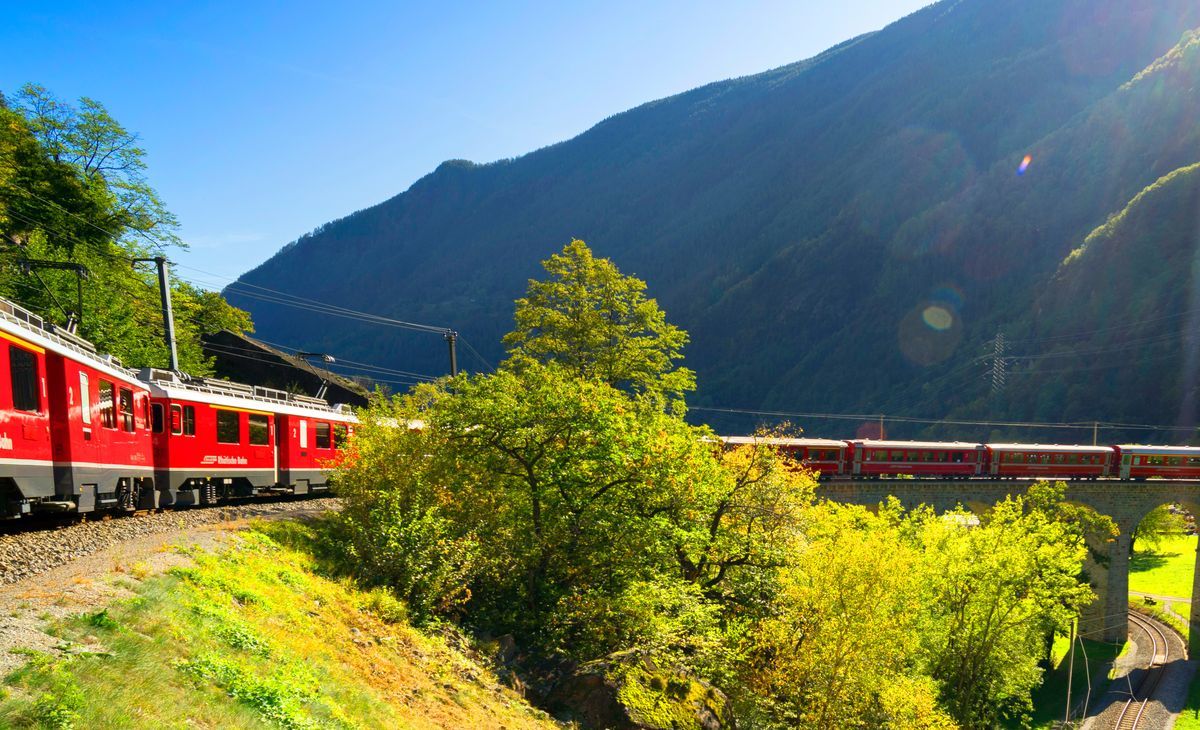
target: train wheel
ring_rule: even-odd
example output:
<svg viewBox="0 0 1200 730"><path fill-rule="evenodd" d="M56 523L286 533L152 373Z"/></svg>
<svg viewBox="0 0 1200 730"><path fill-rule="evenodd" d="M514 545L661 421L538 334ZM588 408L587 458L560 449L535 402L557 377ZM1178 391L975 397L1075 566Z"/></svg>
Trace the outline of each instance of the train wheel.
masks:
<svg viewBox="0 0 1200 730"><path fill-rule="evenodd" d="M118 488L117 494L118 508L122 511L130 512L135 511L139 503L140 491L141 487L140 480L132 479L134 480L122 480Z"/></svg>

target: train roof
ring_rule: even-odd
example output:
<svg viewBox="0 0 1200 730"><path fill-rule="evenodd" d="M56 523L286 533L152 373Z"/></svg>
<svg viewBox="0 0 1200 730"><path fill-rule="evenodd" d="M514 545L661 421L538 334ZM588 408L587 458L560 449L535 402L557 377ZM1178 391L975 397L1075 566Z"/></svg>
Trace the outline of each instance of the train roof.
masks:
<svg viewBox="0 0 1200 730"><path fill-rule="evenodd" d="M925 449L948 450L968 450L978 448L981 444L969 442L938 442L904 441L874 440L864 439L851 442L865 448L888 449Z"/></svg>
<svg viewBox="0 0 1200 730"><path fill-rule="evenodd" d="M278 413L351 421L355 420L349 407L341 404L333 405L322 399L291 393L286 391L209 378L188 376L167 370L145 368L137 375L141 381L149 386L153 395L175 399L188 400L236 408L252 409L256 407Z"/></svg>
<svg viewBox="0 0 1200 730"><path fill-rule="evenodd" d="M775 446L799 446L829 448L846 448L846 442L832 439L804 438L764 437L748 436L723 436L719 438L725 443L730 445L761 444Z"/></svg>
<svg viewBox="0 0 1200 730"><path fill-rule="evenodd" d="M5 330L37 347L71 357L97 370L130 383L138 383L137 372L124 366L116 356L100 354L93 343L76 335L5 299L0 299L0 330Z"/></svg>
<svg viewBox="0 0 1200 730"><path fill-rule="evenodd" d="M1126 453L1160 454L1167 455L1195 455L1200 454L1200 447L1178 446L1125 445L1118 445L1117 447L1121 452Z"/></svg>
<svg viewBox="0 0 1200 730"><path fill-rule="evenodd" d="M1109 446L1044 444L1000 443L989 443L985 446L994 451L1046 451L1068 453L1111 453L1114 449Z"/></svg>

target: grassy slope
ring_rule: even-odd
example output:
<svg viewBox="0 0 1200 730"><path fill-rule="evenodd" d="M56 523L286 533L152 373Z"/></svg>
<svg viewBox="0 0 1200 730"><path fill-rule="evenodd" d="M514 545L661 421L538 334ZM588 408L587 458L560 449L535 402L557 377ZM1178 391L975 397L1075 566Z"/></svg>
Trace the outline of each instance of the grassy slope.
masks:
<svg viewBox="0 0 1200 730"><path fill-rule="evenodd" d="M1197 546L1197 535L1164 539L1157 551L1136 554L1131 561L1130 590L1166 595L1186 597L1191 595L1192 577ZM1200 677L1193 679L1185 707L1181 712L1174 726L1176 730L1200 730ZM1184 616L1189 615L1190 604L1172 602L1174 610Z"/></svg>
<svg viewBox="0 0 1200 730"><path fill-rule="evenodd" d="M193 566L138 582L136 598L58 625L63 643L78 652L67 660L34 653L26 667L9 676L0 690L0 727L311 728L334 727L486 727L533 728L558 726L496 682L492 675L441 641L419 633L404 621L403 607L385 594L364 592L317 575L313 557L283 544L301 544L294 533L312 529L309 525L264 525L241 534L234 546L220 554L196 553Z"/></svg>
<svg viewBox="0 0 1200 730"><path fill-rule="evenodd" d="M1095 672L1098 667L1113 659L1124 650L1124 645L1083 640L1081 650L1077 643L1074 671L1070 673L1070 667L1066 651L1067 646L1065 638L1060 642L1056 642L1054 653L1056 667L1045 674L1042 685L1035 690L1032 697L1034 708L1031 719L1031 728L1056 728L1064 716L1068 676L1072 679L1072 705L1077 704L1088 692L1088 668ZM1092 687L1091 697L1097 697L1104 687Z"/></svg>
<svg viewBox="0 0 1200 730"><path fill-rule="evenodd" d="M1197 536L1165 537L1156 551L1139 551L1131 558L1129 588L1133 591L1185 598L1190 597L1192 589L1192 576L1196 558Z"/></svg>

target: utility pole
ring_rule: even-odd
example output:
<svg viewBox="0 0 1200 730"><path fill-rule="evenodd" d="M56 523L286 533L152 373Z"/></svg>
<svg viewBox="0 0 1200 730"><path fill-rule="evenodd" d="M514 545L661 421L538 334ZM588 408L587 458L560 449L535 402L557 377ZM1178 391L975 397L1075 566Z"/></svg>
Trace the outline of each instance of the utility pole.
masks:
<svg viewBox="0 0 1200 730"><path fill-rule="evenodd" d="M451 329L447 329L443 335L448 344L450 365L450 373L452 377L458 375L458 370L456 348L457 332Z"/></svg>
<svg viewBox="0 0 1200 730"><path fill-rule="evenodd" d="M164 337L169 353L169 369L174 372L179 370L179 363L175 336L173 315L169 285L169 266L166 258L162 256L151 258L133 259L133 263L150 262L156 263L157 268L164 325Z"/></svg>
<svg viewBox="0 0 1200 730"><path fill-rule="evenodd" d="M1093 426L1093 446L1096 446L1098 442L1098 422L1094 421Z"/></svg>
<svg viewBox="0 0 1200 730"><path fill-rule="evenodd" d="M991 370L992 388L992 394L998 394L1004 390L1006 378L1006 367L1004 355L1005 349L1005 340L1003 332L997 332L993 344L992 366Z"/></svg>
<svg viewBox="0 0 1200 730"><path fill-rule="evenodd" d="M1067 726L1070 721L1071 703L1071 691L1073 680L1073 665L1075 649L1075 642L1076 628L1078 619L1076 617L1072 622L1070 635L1071 641L1070 657L1069 662L1067 691L1066 692L1066 707L1064 719L1064 726Z"/></svg>

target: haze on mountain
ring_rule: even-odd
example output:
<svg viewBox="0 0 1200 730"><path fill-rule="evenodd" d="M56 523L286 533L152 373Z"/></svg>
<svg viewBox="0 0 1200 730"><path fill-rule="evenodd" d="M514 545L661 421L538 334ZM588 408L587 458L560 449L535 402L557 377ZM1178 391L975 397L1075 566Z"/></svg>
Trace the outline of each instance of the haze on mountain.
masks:
<svg viewBox="0 0 1200 730"><path fill-rule="evenodd" d="M977 419L1098 420L1195 425L1200 297L1200 176L1192 166L1200 158L1200 5L1191 0L943 0L872 34L849 40L814 58L748 77L718 82L616 115L569 141L488 165L449 160L401 194L305 234L226 290L231 302L251 311L261 337L405 370L444 373L446 351L435 335L405 332L280 306L264 299L257 285L358 310L455 328L483 354L460 359L476 370L503 357L499 338L512 327L512 305L545 258L576 236L648 284L671 320L692 333L685 362L698 373L695 406L775 411L878 413ZM868 423L798 419L814 435L863 435ZM696 409L693 415L736 431L750 428L752 419ZM1004 387L995 389L992 354L998 332L1005 336ZM929 428L926 434L983 439L999 431ZM890 435L915 435L915 426L898 425Z"/></svg>

